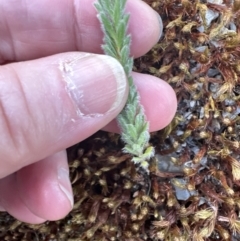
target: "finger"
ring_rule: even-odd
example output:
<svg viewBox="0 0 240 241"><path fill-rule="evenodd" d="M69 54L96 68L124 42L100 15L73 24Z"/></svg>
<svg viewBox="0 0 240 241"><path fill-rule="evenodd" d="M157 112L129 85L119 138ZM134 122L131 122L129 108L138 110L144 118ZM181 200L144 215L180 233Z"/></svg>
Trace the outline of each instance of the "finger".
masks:
<svg viewBox="0 0 240 241"><path fill-rule="evenodd" d="M169 84L162 80L153 76L145 75L146 74L133 73L134 81L140 94L140 100L145 109L145 113L149 122L150 126L149 128L151 132L160 130L169 124L173 118L176 112L177 106L177 101L175 93L171 86ZM119 133L120 131L116 120L114 118L106 127L102 128L107 131Z"/></svg>
<svg viewBox="0 0 240 241"><path fill-rule="evenodd" d="M0 204L0 212L2 212L6 211Z"/></svg>
<svg viewBox="0 0 240 241"><path fill-rule="evenodd" d="M0 63L34 59L59 53L70 51L81 51L97 53L101 53L101 45L103 37L99 22L96 16L97 13L93 4L96 0L54 0L50 1L46 0L25 0L23 4L17 4L13 1L0 1L0 34L1 38L0 51ZM136 0L127 1L126 11L130 13L129 33L132 35L132 46L131 44L132 53L135 57L139 57L149 51L152 46L158 41L162 31L162 26L160 18L156 12L150 8L147 4L142 1Z"/></svg>
<svg viewBox="0 0 240 241"><path fill-rule="evenodd" d="M19 194L16 181L16 176L17 175L13 174L5 178L1 179L0 180L0 203L3 208L4 211L6 211L17 219L23 222L31 223L36 224L44 222L45 220L33 214L26 206L21 199L19 195Z"/></svg>
<svg viewBox="0 0 240 241"><path fill-rule="evenodd" d="M0 162L0 177L6 176L25 166L51 155L84 139L96 132L116 117L123 107L126 101L128 88L124 71L119 62L110 57L102 55L94 55L82 53L67 53L32 61L6 65L0 68L0 151L1 155Z"/></svg>
<svg viewBox="0 0 240 241"><path fill-rule="evenodd" d="M35 215L43 219L48 220L58 220L66 216L71 210L73 206L73 195L71 185L69 178L69 173L67 160L66 151L62 151L52 156L28 166L18 171L16 175L16 180L19 194L23 202L30 211Z"/></svg>
<svg viewBox="0 0 240 241"><path fill-rule="evenodd" d="M1 197L0 202L6 211L19 220L29 223L41 223L47 220L57 220L62 218L68 214L72 208L73 204L73 195L70 181L69 180L68 168L66 152L63 151L36 163L28 166L20 170L15 174L0 180L0 195Z"/></svg>

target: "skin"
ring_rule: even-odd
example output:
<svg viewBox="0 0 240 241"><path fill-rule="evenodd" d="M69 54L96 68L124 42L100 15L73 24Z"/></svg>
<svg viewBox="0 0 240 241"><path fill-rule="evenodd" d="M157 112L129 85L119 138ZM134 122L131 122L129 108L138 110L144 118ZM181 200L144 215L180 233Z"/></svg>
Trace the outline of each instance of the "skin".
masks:
<svg viewBox="0 0 240 241"><path fill-rule="evenodd" d="M66 153L66 148L79 142L90 136L98 130L103 129L109 131L120 132L114 119L123 108L127 98L128 90L128 85L121 66L113 59L109 57L103 57L94 54L102 54L101 47L103 37L93 4L93 0L38 0L32 1L28 0L15 2L11 1L0 0L0 34L1 38L0 51L0 113L0 210L8 212L19 220L30 223L41 223L47 220L58 220L67 215L72 209L73 201L71 185L68 176L68 167ZM175 94L171 87L164 81L152 76L137 73L133 73L133 77L140 94L150 126L150 131L160 130L171 121L175 113L177 104ZM145 54L159 39L162 30L162 26L158 15L148 6L140 0L132 0L127 2L127 10L131 15L129 26L129 32L132 36L131 54L135 57L139 57Z"/></svg>

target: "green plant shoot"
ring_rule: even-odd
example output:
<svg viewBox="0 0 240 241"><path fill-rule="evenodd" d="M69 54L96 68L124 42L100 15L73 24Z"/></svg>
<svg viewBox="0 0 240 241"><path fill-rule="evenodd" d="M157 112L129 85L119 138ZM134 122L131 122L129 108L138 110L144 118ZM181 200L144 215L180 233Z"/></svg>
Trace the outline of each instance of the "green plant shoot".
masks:
<svg viewBox="0 0 240 241"><path fill-rule="evenodd" d="M102 47L105 54L113 57L121 63L125 71L129 84L129 96L125 107L122 112L118 115L117 120L122 132L121 137L125 144L123 151L132 155L132 161L148 172L149 160L154 154L154 148L149 145L150 134L149 133L149 124L146 119L143 106L140 103L139 95L131 75L133 64L133 59L130 55L131 36L127 32L129 18L129 14L125 14L125 8L126 0L99 0L94 4L98 12L98 18L101 24L104 35L104 43Z"/></svg>

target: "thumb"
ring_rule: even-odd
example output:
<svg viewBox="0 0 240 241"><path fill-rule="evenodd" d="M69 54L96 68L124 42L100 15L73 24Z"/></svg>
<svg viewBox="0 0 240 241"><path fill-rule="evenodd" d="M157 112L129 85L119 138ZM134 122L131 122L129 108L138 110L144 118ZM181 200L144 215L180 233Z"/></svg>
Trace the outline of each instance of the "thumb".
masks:
<svg viewBox="0 0 240 241"><path fill-rule="evenodd" d="M1 135L0 142L0 178L10 174L23 167L46 157L70 146L86 138L104 126L117 116L125 104L128 86L123 68L116 60L108 56L83 53L66 53L36 60L10 64L0 67L0 131Z"/></svg>

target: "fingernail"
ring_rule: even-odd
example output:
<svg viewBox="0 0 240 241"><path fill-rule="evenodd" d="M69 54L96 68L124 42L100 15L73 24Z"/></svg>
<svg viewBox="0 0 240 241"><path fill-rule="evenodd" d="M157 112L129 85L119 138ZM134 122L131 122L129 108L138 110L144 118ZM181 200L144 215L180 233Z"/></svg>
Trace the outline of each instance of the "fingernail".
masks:
<svg viewBox="0 0 240 241"><path fill-rule="evenodd" d="M154 10L158 19L159 23L159 27L160 31L159 40L162 36L163 28L163 24L162 19L158 12Z"/></svg>
<svg viewBox="0 0 240 241"><path fill-rule="evenodd" d="M58 171L58 183L61 190L67 198L69 201L71 205L72 208L74 203L72 189L69 177L69 173L66 169L62 168L59 168Z"/></svg>
<svg viewBox="0 0 240 241"><path fill-rule="evenodd" d="M76 106L78 114L82 116L97 115L102 115L117 108L123 101L126 94L127 82L124 70L118 61L111 57L104 55L87 54L84 56L67 63L63 63L61 68L64 74L64 79L66 83L66 90Z"/></svg>

